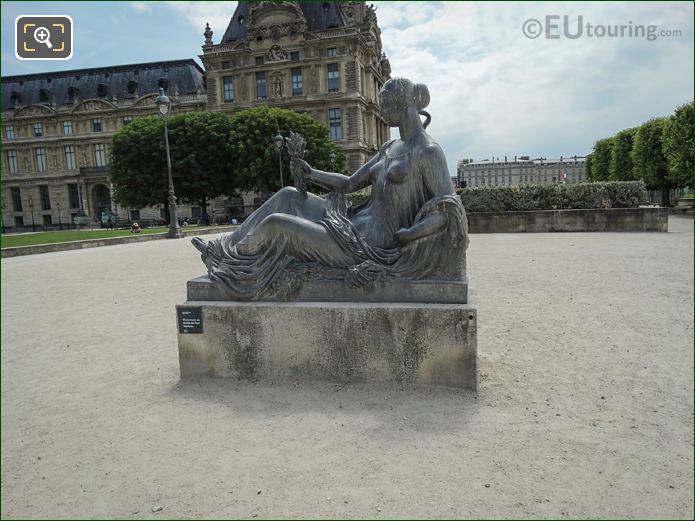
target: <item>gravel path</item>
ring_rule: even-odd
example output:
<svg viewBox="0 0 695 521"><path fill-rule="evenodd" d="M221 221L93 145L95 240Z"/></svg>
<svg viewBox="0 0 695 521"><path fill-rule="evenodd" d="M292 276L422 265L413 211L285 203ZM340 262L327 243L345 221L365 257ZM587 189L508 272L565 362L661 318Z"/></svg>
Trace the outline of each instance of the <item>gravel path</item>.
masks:
<svg viewBox="0 0 695 521"><path fill-rule="evenodd" d="M402 389L394 386L329 384L273 385L223 380L179 382L174 305L185 300L185 280L203 273L203 266L189 240L161 241L2 259L2 518L334 518L338 517L429 518L693 518L693 220L671 216L669 233L519 234L472 235L468 273L479 300L479 395L446 388Z"/></svg>

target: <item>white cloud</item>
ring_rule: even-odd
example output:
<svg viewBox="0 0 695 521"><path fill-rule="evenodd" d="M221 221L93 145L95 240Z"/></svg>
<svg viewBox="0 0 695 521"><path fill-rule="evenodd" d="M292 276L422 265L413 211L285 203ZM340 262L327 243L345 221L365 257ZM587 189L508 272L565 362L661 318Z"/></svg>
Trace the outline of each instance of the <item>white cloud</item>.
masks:
<svg viewBox="0 0 695 521"><path fill-rule="evenodd" d="M432 125L428 129L444 148L450 169L454 173L458 159L527 154L546 157L587 153L595 140L627 127L636 125L654 115L669 114L675 106L691 99L693 87L693 6L689 4L519 4L465 3L455 2L401 3L378 3L377 13L382 31L382 41L392 66L392 74L427 84L431 94ZM571 15L571 21L582 15L586 24L653 24L666 29L682 29L682 37L648 41L636 38L527 39L520 30L524 21L532 17L545 22L545 15Z"/></svg>
<svg viewBox="0 0 695 521"><path fill-rule="evenodd" d="M165 3L170 7L180 16L189 21L192 27L203 32L205 28L206 23L209 23L213 33L213 41L218 44L222 37L237 6L237 1L226 2L170 1Z"/></svg>
<svg viewBox="0 0 695 521"><path fill-rule="evenodd" d="M132 1L134 2L129 2L130 7L136 12L139 13L147 13L152 11L152 9L150 5L146 2L138 1Z"/></svg>

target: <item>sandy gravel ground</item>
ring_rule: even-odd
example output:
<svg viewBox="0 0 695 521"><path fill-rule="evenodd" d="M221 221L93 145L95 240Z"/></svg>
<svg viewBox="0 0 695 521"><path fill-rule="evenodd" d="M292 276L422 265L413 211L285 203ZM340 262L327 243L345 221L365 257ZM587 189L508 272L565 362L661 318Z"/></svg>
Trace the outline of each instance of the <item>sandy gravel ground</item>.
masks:
<svg viewBox="0 0 695 521"><path fill-rule="evenodd" d="M693 220L673 216L669 233L473 235L469 255L470 277L479 299L479 395L445 388L404 389L382 385L336 385L328 383L274 385L218 380L179 383L174 304L185 301L185 281L204 272L197 254L187 240L131 244L2 260L2 518L287 518L291 517L448 518L693 518Z"/></svg>

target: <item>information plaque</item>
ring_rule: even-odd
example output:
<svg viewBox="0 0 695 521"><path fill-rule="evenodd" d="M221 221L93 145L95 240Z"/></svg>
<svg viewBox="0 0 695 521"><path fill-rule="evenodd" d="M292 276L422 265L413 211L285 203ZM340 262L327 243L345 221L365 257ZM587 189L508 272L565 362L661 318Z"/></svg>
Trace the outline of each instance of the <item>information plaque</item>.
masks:
<svg viewBox="0 0 695 521"><path fill-rule="evenodd" d="M202 307L177 307L178 327L178 332L181 334L203 334Z"/></svg>

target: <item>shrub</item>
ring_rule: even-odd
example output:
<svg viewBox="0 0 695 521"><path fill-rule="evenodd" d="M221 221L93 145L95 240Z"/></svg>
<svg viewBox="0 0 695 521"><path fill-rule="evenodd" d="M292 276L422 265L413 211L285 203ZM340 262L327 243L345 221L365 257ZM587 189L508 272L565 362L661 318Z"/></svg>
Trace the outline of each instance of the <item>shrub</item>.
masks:
<svg viewBox="0 0 695 521"><path fill-rule="evenodd" d="M461 189L457 191L467 212L492 212L567 209L622 208L632 208L648 202L646 189L643 181L629 181L627 182L602 182L567 184L531 185L508 187L495 187L489 186Z"/></svg>

